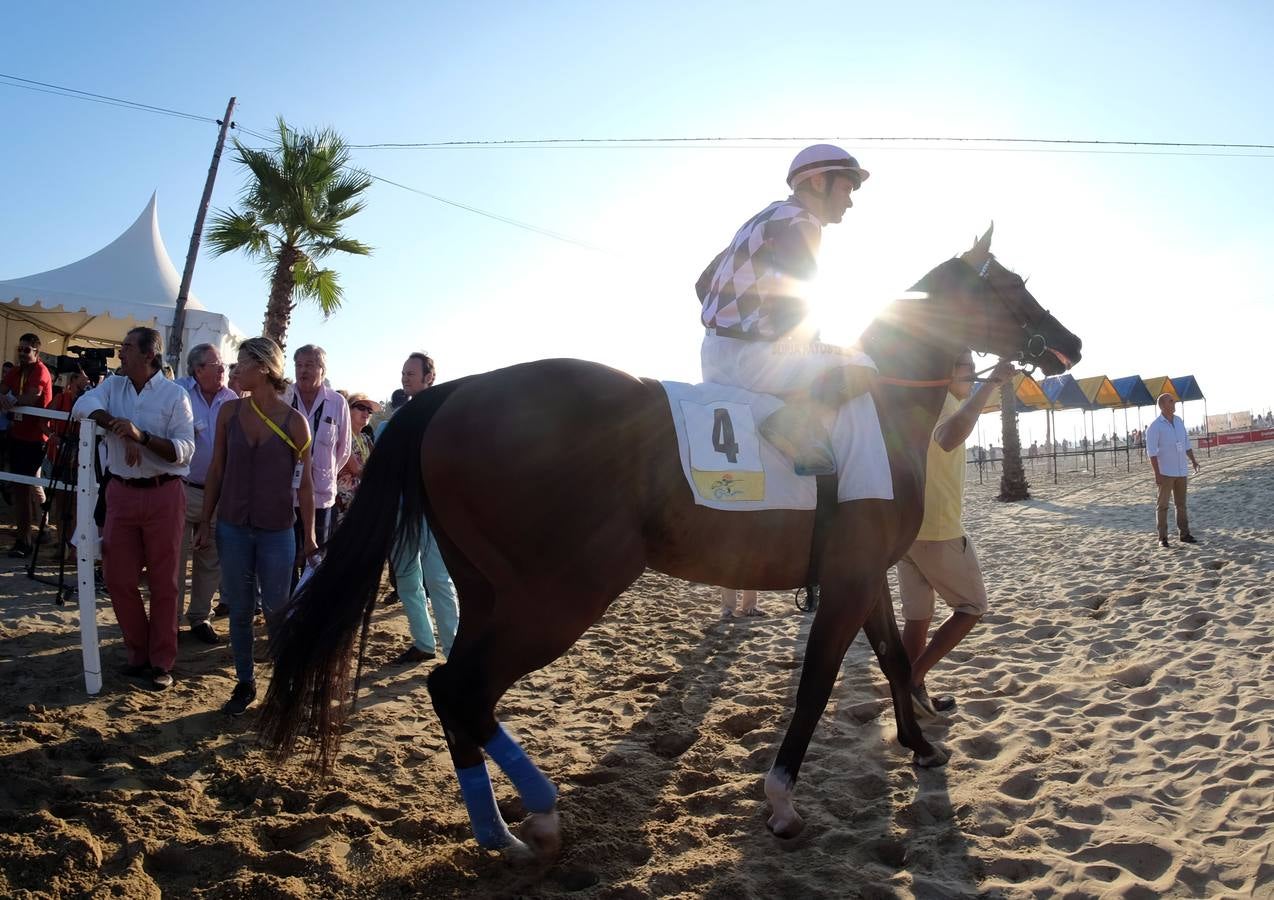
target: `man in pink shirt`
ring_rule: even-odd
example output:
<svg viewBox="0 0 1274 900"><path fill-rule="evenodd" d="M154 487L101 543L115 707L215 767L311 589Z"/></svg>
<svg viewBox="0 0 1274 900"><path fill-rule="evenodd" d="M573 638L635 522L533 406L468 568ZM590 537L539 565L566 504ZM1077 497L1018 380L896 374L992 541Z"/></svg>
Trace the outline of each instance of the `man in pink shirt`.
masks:
<svg viewBox="0 0 1274 900"><path fill-rule="evenodd" d="M311 452L315 514L315 538L320 549L324 544L333 525L337 475L348 459L352 449L351 430L348 405L342 396L324 384L327 368L325 351L319 346L306 344L294 353L295 381L282 398L309 420L313 442ZM300 527L300 511L297 507L297 566L294 571L293 588L304 565Z"/></svg>

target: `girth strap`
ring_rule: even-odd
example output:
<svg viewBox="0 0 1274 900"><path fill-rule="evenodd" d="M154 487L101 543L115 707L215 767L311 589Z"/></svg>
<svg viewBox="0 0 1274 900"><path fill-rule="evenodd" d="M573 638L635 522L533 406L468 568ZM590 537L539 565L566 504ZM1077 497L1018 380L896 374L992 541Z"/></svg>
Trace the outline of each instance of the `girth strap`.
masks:
<svg viewBox="0 0 1274 900"><path fill-rule="evenodd" d="M813 612L817 607L819 599L819 576L829 529L838 505L838 476L834 474L816 476L816 488L817 494L814 525L811 541L809 562L803 599L801 590L797 591L796 606L804 612Z"/></svg>

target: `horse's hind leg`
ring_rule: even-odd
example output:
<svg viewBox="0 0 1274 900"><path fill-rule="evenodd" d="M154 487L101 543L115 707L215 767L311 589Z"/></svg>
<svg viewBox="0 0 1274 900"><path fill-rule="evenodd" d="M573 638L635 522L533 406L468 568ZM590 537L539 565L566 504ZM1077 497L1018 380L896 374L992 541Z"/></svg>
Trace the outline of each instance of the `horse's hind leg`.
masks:
<svg viewBox="0 0 1274 900"><path fill-rule="evenodd" d="M464 668L464 658L489 621L494 599L489 583L472 573L462 561L452 572L459 596L461 614L457 635L447 662L433 671L428 678L428 686L435 711L442 725L474 836L481 848L519 855L530 855L525 845L511 833L497 806L487 766L480 745L461 724L447 699L458 692L449 687L457 671Z"/></svg>
<svg viewBox="0 0 1274 900"><path fill-rule="evenodd" d="M564 653L601 615L615 594L582 596L562 584L531 592L508 592L497 600L498 608L479 636L468 631L463 642L458 638L451 659L432 673L429 680L430 695L443 722L459 775L470 780L476 798L485 803L491 787L480 780L486 771L481 752L492 758L514 785L529 816L522 833L541 857L553 854L560 844L556 806L557 789L499 723L494 714L495 705L511 685L526 674L547 665ZM508 847L513 835L489 828L492 802L478 811L488 815L483 824L487 838L498 847ZM473 821L474 807L470 806L471 819L477 836L480 822ZM466 629L463 614L460 628Z"/></svg>
<svg viewBox="0 0 1274 900"><path fill-rule="evenodd" d="M864 630L889 685L892 698L900 743L913 751L915 763L922 767L940 766L947 762L949 755L945 750L928 742L917 720L910 693L911 667L899 634L893 610L892 600L887 581L882 580L879 599L864 622Z"/></svg>

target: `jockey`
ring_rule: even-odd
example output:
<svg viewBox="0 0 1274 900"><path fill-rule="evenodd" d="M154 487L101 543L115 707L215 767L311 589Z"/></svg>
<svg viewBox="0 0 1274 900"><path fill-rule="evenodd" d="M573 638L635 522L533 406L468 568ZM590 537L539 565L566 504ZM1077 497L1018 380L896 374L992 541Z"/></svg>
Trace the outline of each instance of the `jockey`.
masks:
<svg viewBox="0 0 1274 900"><path fill-rule="evenodd" d="M794 461L797 474L831 474L835 469L828 435L819 414L870 389L875 369L856 365L850 351L817 341L817 334L807 321L809 310L805 292L816 273L822 227L840 222L852 203L851 195L869 176L853 156L835 145L819 144L800 150L790 165L786 181L794 194L770 205L743 224L730 243L706 268L695 286L702 305L701 320L707 331L700 353L704 380L780 396L789 403L761 423L761 434ZM819 375L841 368L834 396L815 399L811 392Z"/></svg>

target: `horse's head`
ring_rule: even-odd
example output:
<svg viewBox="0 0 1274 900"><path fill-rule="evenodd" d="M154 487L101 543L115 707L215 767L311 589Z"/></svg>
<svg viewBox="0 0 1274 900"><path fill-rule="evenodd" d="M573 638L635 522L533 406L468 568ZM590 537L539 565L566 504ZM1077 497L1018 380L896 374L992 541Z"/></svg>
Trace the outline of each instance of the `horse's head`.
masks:
<svg viewBox="0 0 1274 900"><path fill-rule="evenodd" d="M1035 300L1020 276L1001 265L991 252L992 225L970 250L932 270L914 289L926 292L943 302L943 310L935 337L981 352L1035 366L1048 375L1061 374L1078 362L1081 356L1081 341Z"/></svg>

